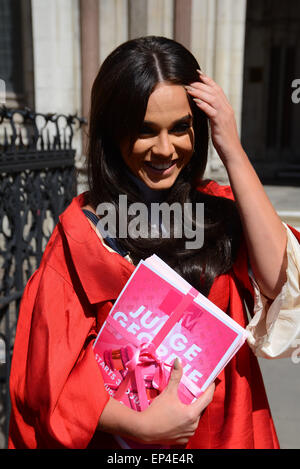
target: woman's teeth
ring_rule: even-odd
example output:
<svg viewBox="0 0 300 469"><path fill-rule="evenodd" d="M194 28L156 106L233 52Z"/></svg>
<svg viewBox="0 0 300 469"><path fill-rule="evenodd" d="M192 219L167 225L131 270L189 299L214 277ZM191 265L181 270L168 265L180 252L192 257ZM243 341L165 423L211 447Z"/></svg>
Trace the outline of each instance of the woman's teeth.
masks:
<svg viewBox="0 0 300 469"><path fill-rule="evenodd" d="M147 161L148 166L149 166L154 169L160 170L164 170L170 168L176 162L172 161L168 163L155 164L148 162Z"/></svg>

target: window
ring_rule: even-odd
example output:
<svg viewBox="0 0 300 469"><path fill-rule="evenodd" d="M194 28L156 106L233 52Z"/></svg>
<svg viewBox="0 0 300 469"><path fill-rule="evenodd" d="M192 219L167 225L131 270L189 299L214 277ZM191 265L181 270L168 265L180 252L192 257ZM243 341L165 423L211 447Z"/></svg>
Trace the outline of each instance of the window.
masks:
<svg viewBox="0 0 300 469"><path fill-rule="evenodd" d="M33 70L32 47L31 7L30 0L0 0L0 79L5 82L6 98L6 107L26 106L33 107Z"/></svg>

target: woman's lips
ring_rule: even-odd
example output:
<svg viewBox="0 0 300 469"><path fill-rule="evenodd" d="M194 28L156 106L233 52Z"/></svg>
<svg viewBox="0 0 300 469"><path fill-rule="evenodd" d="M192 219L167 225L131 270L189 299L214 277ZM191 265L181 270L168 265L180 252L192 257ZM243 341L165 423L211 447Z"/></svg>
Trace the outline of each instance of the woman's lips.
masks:
<svg viewBox="0 0 300 469"><path fill-rule="evenodd" d="M179 160L174 160L167 163L155 163L147 161L144 162L145 166L156 174L163 174L161 175L167 174L172 171L173 168L175 167L176 163Z"/></svg>

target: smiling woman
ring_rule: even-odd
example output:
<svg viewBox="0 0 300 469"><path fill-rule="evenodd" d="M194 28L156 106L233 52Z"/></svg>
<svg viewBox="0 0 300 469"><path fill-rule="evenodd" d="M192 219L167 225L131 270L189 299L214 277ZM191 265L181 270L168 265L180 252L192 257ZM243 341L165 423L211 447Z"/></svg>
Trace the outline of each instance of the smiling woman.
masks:
<svg viewBox="0 0 300 469"><path fill-rule="evenodd" d="M234 203L227 198L217 200L195 189L200 185L207 162L208 136L208 120L206 115L196 104L184 87L198 80L199 64L191 53L177 42L159 37L148 37L126 42L110 54L103 63L92 87L88 159L89 190L86 208L95 212L99 204L106 202L114 204L116 213L116 232L120 232L118 222L126 215L126 223L131 224L132 216L119 209L119 193L127 195L128 205L138 202L165 202L170 206L175 203L192 203L195 208L193 215L193 224L197 227L196 210L197 203L206 203L206 225L202 228L206 242L206 250L186 249L186 237L175 237L176 219L172 220L169 237L130 238L130 236L119 239L119 245L122 250L129 252L134 264L155 252L202 292L207 293L216 275L225 272L231 265L238 248L241 230L239 217ZM145 231L152 233L150 225ZM209 229L213 224L214 230Z"/></svg>
<svg viewBox="0 0 300 469"><path fill-rule="evenodd" d="M124 43L111 53L102 64L92 88L89 133L88 164L89 190L77 197L60 217L37 272L32 276L26 288L19 315L10 382L12 405L9 448L117 448L118 435L144 445L196 448L274 449L279 446L257 360L254 354L270 358L290 356L300 335L299 232L282 224L267 197L240 143L233 111L221 88L209 77L199 71L199 65L191 53L177 42L161 37L144 37ZM114 303L139 262L154 253L249 332L248 341L219 375L215 383L191 405L183 405L178 396L178 387L183 371L180 363L175 359L168 385L145 410L138 412L123 405L107 393L93 350L95 339ZM151 230L152 217L144 216L143 220L149 230L137 230L134 208L142 206L148 209L151 205L168 207L167 216L175 206L182 215L186 206L191 206L188 231L182 218L174 216L170 224L166 217L156 218L159 230ZM227 170L231 185L223 187L212 181L204 180L209 136L209 123L212 141ZM105 207L112 209L114 237L103 237L97 228L105 216ZM193 230L202 232L201 243L187 243ZM204 217L199 218L197 209L204 204Z"/></svg>

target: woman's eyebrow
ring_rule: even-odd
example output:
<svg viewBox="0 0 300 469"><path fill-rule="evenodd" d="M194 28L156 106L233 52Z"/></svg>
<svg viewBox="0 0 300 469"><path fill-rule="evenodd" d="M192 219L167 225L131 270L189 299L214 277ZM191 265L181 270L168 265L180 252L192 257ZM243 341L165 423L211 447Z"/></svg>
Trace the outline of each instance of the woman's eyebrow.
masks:
<svg viewBox="0 0 300 469"><path fill-rule="evenodd" d="M190 114L186 114L188 115L181 117L183 118L178 119L171 124L171 127L173 127L180 124L185 123L191 123L193 119L192 115ZM145 120L143 123L143 125L154 126L156 126L156 123L149 121Z"/></svg>

